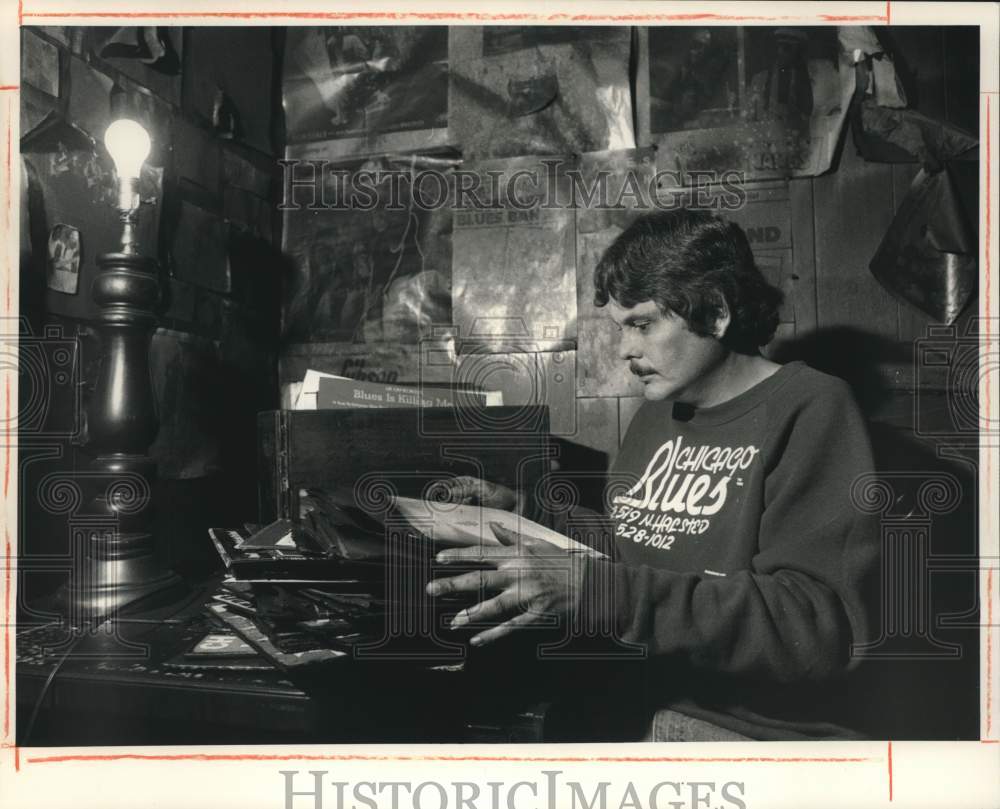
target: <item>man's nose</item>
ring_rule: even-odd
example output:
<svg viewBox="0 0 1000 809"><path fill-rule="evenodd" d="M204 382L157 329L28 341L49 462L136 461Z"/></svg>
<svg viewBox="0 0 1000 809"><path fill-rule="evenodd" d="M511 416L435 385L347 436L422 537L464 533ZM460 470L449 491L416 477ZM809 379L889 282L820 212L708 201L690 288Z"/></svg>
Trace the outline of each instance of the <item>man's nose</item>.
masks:
<svg viewBox="0 0 1000 809"><path fill-rule="evenodd" d="M618 358L624 360L629 360L636 358L640 355L637 344L633 336L623 329L619 337L618 350Z"/></svg>

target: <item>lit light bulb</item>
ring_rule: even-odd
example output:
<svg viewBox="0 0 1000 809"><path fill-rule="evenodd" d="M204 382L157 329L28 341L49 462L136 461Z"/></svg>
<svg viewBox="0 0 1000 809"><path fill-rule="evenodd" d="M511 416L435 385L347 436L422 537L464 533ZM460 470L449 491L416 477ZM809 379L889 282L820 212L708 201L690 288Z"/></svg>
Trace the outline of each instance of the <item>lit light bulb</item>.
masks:
<svg viewBox="0 0 1000 809"><path fill-rule="evenodd" d="M139 178L142 165L150 153L151 141L148 133L139 123L130 119L118 119L111 124L106 131L104 139L107 150L115 164L119 183L119 196L118 205L124 227L122 242L124 253L135 252L135 228L137 212L140 203L139 190Z"/></svg>
<svg viewBox="0 0 1000 809"><path fill-rule="evenodd" d="M147 131L138 123L129 119L120 119L113 122L106 131L104 140L107 149L115 164L119 177L123 180L138 178L143 163L150 153L151 141Z"/></svg>

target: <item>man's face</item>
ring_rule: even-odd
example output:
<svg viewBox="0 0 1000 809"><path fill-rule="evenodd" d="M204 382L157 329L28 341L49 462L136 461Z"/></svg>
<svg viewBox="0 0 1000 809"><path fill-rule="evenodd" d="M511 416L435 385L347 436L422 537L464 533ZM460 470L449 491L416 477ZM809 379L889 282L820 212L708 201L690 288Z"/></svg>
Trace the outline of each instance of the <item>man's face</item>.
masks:
<svg viewBox="0 0 1000 809"><path fill-rule="evenodd" d="M613 299L607 305L608 313L620 330L618 357L629 363L630 369L643 382L645 399L656 401L669 399L700 406L708 392L706 383L711 372L717 368L728 352L715 337L703 337L693 333L682 318L671 312L663 313L654 301L646 301L626 309Z"/></svg>

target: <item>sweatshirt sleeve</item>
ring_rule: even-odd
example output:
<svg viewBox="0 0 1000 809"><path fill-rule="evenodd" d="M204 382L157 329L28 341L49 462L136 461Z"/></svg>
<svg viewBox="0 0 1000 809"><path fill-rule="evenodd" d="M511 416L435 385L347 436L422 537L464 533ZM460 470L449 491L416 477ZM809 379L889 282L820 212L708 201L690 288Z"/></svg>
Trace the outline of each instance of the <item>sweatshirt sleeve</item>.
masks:
<svg viewBox="0 0 1000 809"><path fill-rule="evenodd" d="M589 559L584 573L582 615L614 628L620 640L645 645L650 655L683 655L696 668L784 683L823 680L841 673L850 665L850 644L867 639L866 593L878 560L878 523L855 507L850 496L855 479L874 468L865 423L846 385L831 379L826 389L796 407L773 438L772 455L778 459L767 471L757 550L748 568L723 578Z"/></svg>

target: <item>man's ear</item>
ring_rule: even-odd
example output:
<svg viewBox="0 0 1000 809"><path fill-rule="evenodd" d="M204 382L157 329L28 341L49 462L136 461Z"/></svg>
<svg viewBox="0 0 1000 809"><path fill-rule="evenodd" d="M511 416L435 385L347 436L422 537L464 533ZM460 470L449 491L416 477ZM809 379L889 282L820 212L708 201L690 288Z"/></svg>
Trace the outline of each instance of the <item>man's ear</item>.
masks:
<svg viewBox="0 0 1000 809"><path fill-rule="evenodd" d="M723 295L717 293L716 298L716 309L717 313L713 330L713 336L720 341L725 335L731 322L731 313L727 301Z"/></svg>

